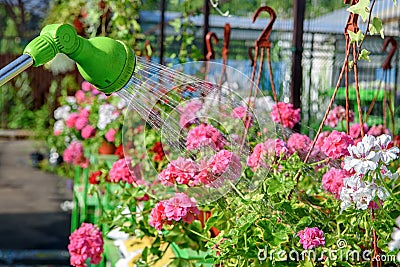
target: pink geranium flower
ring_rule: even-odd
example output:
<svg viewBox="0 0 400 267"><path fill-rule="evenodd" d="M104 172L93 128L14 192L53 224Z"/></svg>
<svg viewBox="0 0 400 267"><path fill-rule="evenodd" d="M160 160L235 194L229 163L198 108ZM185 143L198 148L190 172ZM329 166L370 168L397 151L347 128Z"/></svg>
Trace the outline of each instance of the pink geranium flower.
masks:
<svg viewBox="0 0 400 267"><path fill-rule="evenodd" d="M389 135L391 134L389 130L382 125L374 125L369 129L367 133L368 135L372 135L376 137L377 137L383 134L387 134Z"/></svg>
<svg viewBox="0 0 400 267"><path fill-rule="evenodd" d="M82 143L78 141L73 141L65 150L63 153L63 160L68 163L71 164L78 165L83 168L87 168L89 161L84 156L83 147Z"/></svg>
<svg viewBox="0 0 400 267"><path fill-rule="evenodd" d="M82 138L87 139L91 137L95 136L96 132L95 128L90 125L87 125L82 129L81 134Z"/></svg>
<svg viewBox="0 0 400 267"><path fill-rule="evenodd" d="M248 166L253 168L257 167L261 165L261 161L263 157L280 157L285 155L289 152L287 147L285 143L280 139L269 139L263 143L257 144L254 148L253 152L247 159L247 164Z"/></svg>
<svg viewBox="0 0 400 267"><path fill-rule="evenodd" d="M235 108L234 108L231 115L234 118L242 119L246 114L247 110L248 109L244 106L239 106Z"/></svg>
<svg viewBox="0 0 400 267"><path fill-rule="evenodd" d="M67 119L66 122L66 126L69 128L73 128L75 125L76 121L79 117L78 113L71 113Z"/></svg>
<svg viewBox="0 0 400 267"><path fill-rule="evenodd" d="M200 212L196 205L196 201L192 198L190 198L184 193L176 193L174 197L164 202L165 213L168 219L178 221L182 220L187 223L191 223L194 219Z"/></svg>
<svg viewBox="0 0 400 267"><path fill-rule="evenodd" d="M340 199L340 193L343 186L343 179L350 176L348 174L345 170L340 169L332 168L322 176L322 184L324 189L329 192L333 194L336 199Z"/></svg>
<svg viewBox="0 0 400 267"><path fill-rule="evenodd" d="M109 129L105 135L106 140L109 142L114 142L115 140L115 135L117 132L117 130L113 129Z"/></svg>
<svg viewBox="0 0 400 267"><path fill-rule="evenodd" d="M75 94L75 98L77 103L80 104L84 102L86 97L85 94L85 92L81 90L78 90Z"/></svg>
<svg viewBox="0 0 400 267"><path fill-rule="evenodd" d="M118 161L114 162L111 169L109 173L110 181L113 182L117 183L121 181L130 184L132 184L136 179L131 172L127 164L131 164L131 161L128 159L119 159Z"/></svg>
<svg viewBox="0 0 400 267"><path fill-rule="evenodd" d="M301 134L297 133L293 133L289 138L287 142L287 145L290 153L293 153L297 152L301 154L304 154L308 152L308 148L309 149L312 142L308 136Z"/></svg>
<svg viewBox="0 0 400 267"><path fill-rule="evenodd" d="M98 228L98 227L90 223L84 223L71 234L69 238L70 242L68 248L70 255L70 265L78 267L87 267L86 260L90 258L90 264L97 264L101 262L102 258L101 254L103 253L104 249L104 243L101 231Z"/></svg>
<svg viewBox="0 0 400 267"><path fill-rule="evenodd" d="M240 160L238 156L234 154L234 153L227 150L222 150L217 153L217 154L210 158L208 162L207 161L208 166L211 170L214 175L220 175L227 171L228 167L232 167L229 169L237 175L238 169L240 173L241 167Z"/></svg>
<svg viewBox="0 0 400 267"><path fill-rule="evenodd" d="M172 185L176 183L181 184L186 184L190 186L198 185L199 181L195 178L199 170L198 165L190 159L182 158L184 157L180 157L176 160L174 160L169 163L166 169L163 170L158 176L158 177L162 184L167 185Z"/></svg>
<svg viewBox="0 0 400 267"><path fill-rule="evenodd" d="M202 124L192 129L188 132L186 144L188 150L193 150L201 148L201 147L209 145L212 149L218 150L222 149L227 142L226 140L218 130L210 125Z"/></svg>
<svg viewBox="0 0 400 267"><path fill-rule="evenodd" d="M234 108L231 115L233 118L242 119L244 122L244 126L247 127L251 127L253 122L253 118L250 112L247 113L247 107L243 106L239 106L235 108ZM247 114L247 118L246 121L244 121L246 116Z"/></svg>
<svg viewBox="0 0 400 267"><path fill-rule="evenodd" d="M256 145L253 150L252 154L247 158L247 164L248 166L253 168L258 167L261 159L263 149L263 145L261 142L260 144L256 144Z"/></svg>
<svg viewBox="0 0 400 267"><path fill-rule="evenodd" d="M350 136L354 139L357 139L361 137L361 127L359 123L358 123L351 125L349 132ZM366 134L368 131L368 126L365 122L364 124L364 133Z"/></svg>
<svg viewBox="0 0 400 267"><path fill-rule="evenodd" d="M344 107L340 106L336 106L335 108L330 111L327 118L325 122L325 125L327 125L331 127L332 128L336 127L338 124L338 122L346 119L346 110ZM349 111L349 122L353 122L354 120L354 112L350 110Z"/></svg>
<svg viewBox="0 0 400 267"><path fill-rule="evenodd" d="M281 123L284 127L291 128L300 121L301 118L300 113L300 109L294 109L292 104L288 103L280 102L273 106L273 108L270 114L271 117L273 121L277 123Z"/></svg>
<svg viewBox="0 0 400 267"><path fill-rule="evenodd" d="M75 126L76 130L80 130L79 131L83 129L86 125L88 125L89 122L88 117L80 116L76 119Z"/></svg>
<svg viewBox="0 0 400 267"><path fill-rule="evenodd" d="M323 144L321 148L321 151L325 153L328 157L335 159L339 159L343 156L345 156L349 155L348 149L347 149L349 146L354 144L354 140L348 135L342 132L337 132L339 131L334 130L329 136L325 138Z"/></svg>
<svg viewBox="0 0 400 267"><path fill-rule="evenodd" d="M325 239L323 231L319 229L318 230L318 227L309 228L307 227L303 230L299 231L297 235L300 237L300 244L302 244L304 249L311 249L320 246L324 246L325 244Z"/></svg>
<svg viewBox="0 0 400 267"><path fill-rule="evenodd" d="M158 203L157 203L155 207L152 210L150 214L150 219L149 224L153 227L158 230L161 230L163 224L167 218L167 217L165 213L164 202L162 201Z"/></svg>
<svg viewBox="0 0 400 267"><path fill-rule="evenodd" d="M150 220L149 224L158 230L161 230L163 224L170 223L173 221L182 221L188 223L193 222L196 217L200 212L196 204L196 202L193 198L189 198L185 193L176 193L175 196L170 199L159 202L151 212L150 216Z"/></svg>
<svg viewBox="0 0 400 267"><path fill-rule="evenodd" d="M200 110L202 108L202 104L201 101L195 99L186 103L185 107L179 106L178 109L180 112L181 116L180 117L180 125L182 128L186 128L195 123L197 120L196 112Z"/></svg>
<svg viewBox="0 0 400 267"><path fill-rule="evenodd" d="M84 92L88 92L92 90L94 87L93 85L86 81L83 81L81 87Z"/></svg>

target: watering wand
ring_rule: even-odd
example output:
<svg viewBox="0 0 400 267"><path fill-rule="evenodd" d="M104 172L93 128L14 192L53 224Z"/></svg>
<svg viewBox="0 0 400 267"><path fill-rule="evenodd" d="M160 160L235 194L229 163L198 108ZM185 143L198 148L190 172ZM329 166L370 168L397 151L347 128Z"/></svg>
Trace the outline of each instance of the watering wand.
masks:
<svg viewBox="0 0 400 267"><path fill-rule="evenodd" d="M99 90L107 94L110 94L119 90L129 81L134 71L136 63L136 58L131 49L123 43L106 37L96 37L89 39L78 36L76 30L70 24L51 24L43 28L39 36L32 40L26 47L22 55L0 70L0 87L4 84L32 65L36 67L45 64L54 58L57 53L63 53L76 62L79 71L85 80L96 86Z"/></svg>

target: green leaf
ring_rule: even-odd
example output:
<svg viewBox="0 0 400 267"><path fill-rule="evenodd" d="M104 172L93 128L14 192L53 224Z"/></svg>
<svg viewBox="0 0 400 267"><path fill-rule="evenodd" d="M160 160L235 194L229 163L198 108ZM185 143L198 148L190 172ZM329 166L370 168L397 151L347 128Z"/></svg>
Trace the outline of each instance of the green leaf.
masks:
<svg viewBox="0 0 400 267"><path fill-rule="evenodd" d="M303 216L297 224L297 227L300 228L304 228L306 226L310 225L312 222L312 220L310 216L305 216L304 218Z"/></svg>
<svg viewBox="0 0 400 267"><path fill-rule="evenodd" d="M289 239L288 233L290 230L285 225L281 224L276 224L274 225L270 220L264 219L262 219L258 221L257 220L256 224L263 232L263 240L271 245L271 246L276 247L280 246L283 243L287 242Z"/></svg>
<svg viewBox="0 0 400 267"><path fill-rule="evenodd" d="M178 19L175 19L169 22L170 26L172 26L173 27L175 32L179 32L180 29L182 25L181 19L177 18Z"/></svg>
<svg viewBox="0 0 400 267"><path fill-rule="evenodd" d="M351 32L353 31L348 31L348 32L350 39L350 44L354 43L356 42L357 44L363 40L364 39L364 35L360 29L357 33Z"/></svg>
<svg viewBox="0 0 400 267"><path fill-rule="evenodd" d="M367 60L369 63L370 61L369 55L371 53L367 50L366 49L362 49L361 53L359 55L358 60Z"/></svg>
<svg viewBox="0 0 400 267"><path fill-rule="evenodd" d="M350 69L352 69L354 65L354 61L352 60L348 61L349 70Z"/></svg>
<svg viewBox="0 0 400 267"><path fill-rule="evenodd" d="M283 190L284 189L284 185L276 179L274 178L268 181L269 186L267 191L269 195L272 195L277 193Z"/></svg>
<svg viewBox="0 0 400 267"><path fill-rule="evenodd" d="M370 0L360 0L358 3L348 8L347 11L351 12L351 13L360 15L363 21L366 22L370 14L370 10L369 6L370 4Z"/></svg>
<svg viewBox="0 0 400 267"><path fill-rule="evenodd" d="M373 22L369 24L369 27L370 35L380 34L380 35L383 40L384 36L384 33L382 21L379 18L375 17L374 17L372 21Z"/></svg>

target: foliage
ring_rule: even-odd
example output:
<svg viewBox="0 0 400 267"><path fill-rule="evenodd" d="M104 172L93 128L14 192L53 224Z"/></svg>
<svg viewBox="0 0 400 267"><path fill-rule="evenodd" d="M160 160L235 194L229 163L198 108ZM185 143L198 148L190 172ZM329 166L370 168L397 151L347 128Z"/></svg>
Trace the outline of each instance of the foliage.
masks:
<svg viewBox="0 0 400 267"><path fill-rule="evenodd" d="M33 106L33 95L32 90L29 84L28 74L24 72L11 83L5 85L2 89L3 91L0 104L0 111L4 116L2 119L2 127L14 129L30 129L35 126L34 113L32 110Z"/></svg>
<svg viewBox="0 0 400 267"><path fill-rule="evenodd" d="M199 6L191 1L187 0L180 3L181 8L182 16L173 20L169 22L169 25L172 26L177 35L168 36L165 41L167 47L171 45L171 44L176 43L179 45L179 52L177 53L169 50L170 54L166 56L173 60L178 59L180 64L189 60L187 59L195 60L199 60L202 56L201 52L194 43L197 30L193 23L190 19L191 16L196 15L200 13Z"/></svg>

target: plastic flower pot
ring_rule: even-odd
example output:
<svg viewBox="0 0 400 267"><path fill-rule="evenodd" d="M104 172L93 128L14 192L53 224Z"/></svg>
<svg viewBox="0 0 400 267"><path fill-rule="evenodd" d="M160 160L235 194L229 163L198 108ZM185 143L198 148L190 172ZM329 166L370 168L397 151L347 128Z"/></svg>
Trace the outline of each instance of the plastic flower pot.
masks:
<svg viewBox="0 0 400 267"><path fill-rule="evenodd" d="M111 143L109 143L105 141L104 140L98 150L98 153L104 155L114 154L114 153L116 149L115 145Z"/></svg>

